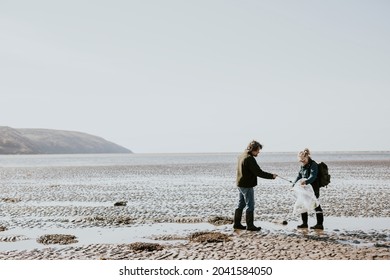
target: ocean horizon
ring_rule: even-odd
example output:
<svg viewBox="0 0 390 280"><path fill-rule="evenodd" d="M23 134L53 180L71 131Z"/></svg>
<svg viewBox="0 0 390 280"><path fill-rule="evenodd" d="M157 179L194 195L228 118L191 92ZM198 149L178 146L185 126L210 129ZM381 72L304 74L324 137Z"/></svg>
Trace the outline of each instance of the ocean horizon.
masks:
<svg viewBox="0 0 390 280"><path fill-rule="evenodd" d="M0 155L0 167L23 167L46 166L99 166L128 165L188 164L195 163L236 163L237 156L242 152L230 153L142 153L120 154L48 154L26 155ZM381 160L390 160L390 151L337 151L335 152L316 152L312 153L312 158L318 162L347 161L370 160L374 161ZM262 152L256 159L259 163L264 162L282 162L280 163L296 162L296 152Z"/></svg>

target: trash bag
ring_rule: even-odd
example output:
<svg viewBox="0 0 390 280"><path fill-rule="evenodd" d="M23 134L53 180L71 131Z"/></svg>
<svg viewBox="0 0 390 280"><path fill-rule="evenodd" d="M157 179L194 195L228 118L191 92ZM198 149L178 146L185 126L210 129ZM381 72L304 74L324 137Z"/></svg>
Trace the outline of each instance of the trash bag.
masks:
<svg viewBox="0 0 390 280"><path fill-rule="evenodd" d="M311 185L306 185L302 186L300 181L298 182L297 182L293 188L294 196L296 197L296 201L294 205L293 212L295 214L299 214L303 213L308 212L308 213L315 212L314 209L318 206L320 205L319 201L316 197L313 189Z"/></svg>

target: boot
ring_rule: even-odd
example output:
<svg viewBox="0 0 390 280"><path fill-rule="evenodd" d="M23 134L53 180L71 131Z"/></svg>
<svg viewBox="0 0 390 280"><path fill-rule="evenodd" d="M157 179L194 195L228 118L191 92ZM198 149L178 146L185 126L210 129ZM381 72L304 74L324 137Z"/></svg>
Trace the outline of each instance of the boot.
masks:
<svg viewBox="0 0 390 280"><path fill-rule="evenodd" d="M317 224L314 226L310 227L310 229L318 229L322 230L324 229L323 224L324 216L323 218L323 213L321 212L317 213L316 214Z"/></svg>
<svg viewBox="0 0 390 280"><path fill-rule="evenodd" d="M246 214L246 221L247 225L246 229L250 231L260 231L261 229L261 227L258 227L254 226L253 221L254 223L254 211L247 211Z"/></svg>
<svg viewBox="0 0 390 280"><path fill-rule="evenodd" d="M303 224L302 222L302 224L297 226L298 229L304 229L308 228L308 213L306 212L307 213L302 213L301 216Z"/></svg>
<svg viewBox="0 0 390 280"><path fill-rule="evenodd" d="M236 229L246 229L246 226L245 226L241 224L242 214L243 210L238 208L235 210L234 221L233 228Z"/></svg>

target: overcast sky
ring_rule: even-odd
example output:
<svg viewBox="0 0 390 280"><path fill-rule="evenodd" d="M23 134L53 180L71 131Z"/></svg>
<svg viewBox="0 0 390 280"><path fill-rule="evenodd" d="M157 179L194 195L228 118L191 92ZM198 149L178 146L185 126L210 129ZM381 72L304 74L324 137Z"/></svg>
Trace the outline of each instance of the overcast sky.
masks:
<svg viewBox="0 0 390 280"><path fill-rule="evenodd" d="M140 153L201 152L240 152L254 138L264 144L264 151L298 151L308 146L313 151L343 151L390 150L390 1L333 0L323 1L200 0L90 1L40 1L0 0L0 92L1 98L0 125L16 128L43 128L78 131L96 135Z"/></svg>

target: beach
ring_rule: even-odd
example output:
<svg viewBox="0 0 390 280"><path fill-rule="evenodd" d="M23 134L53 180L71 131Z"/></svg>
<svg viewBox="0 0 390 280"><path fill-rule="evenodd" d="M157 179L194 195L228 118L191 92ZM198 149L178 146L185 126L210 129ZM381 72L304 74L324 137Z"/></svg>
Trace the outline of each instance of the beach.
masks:
<svg viewBox="0 0 390 280"><path fill-rule="evenodd" d="M14 158L2 157L0 172L0 259L7 260L227 260L389 260L390 255L390 157L387 151L385 154L325 154L321 157L328 165L332 178L330 186L321 189L320 201L325 215L324 230L296 230L300 217L292 213L295 198L291 190L291 184L281 179L269 180L259 179L255 192L255 224L263 228L260 232L232 229L232 220L238 194L235 184L235 173L236 155L214 155L136 156L132 158L117 156L106 157L101 161L93 156L83 157L39 157L23 158L18 163ZM263 170L291 179L296 178L299 168L294 155L286 154L257 158ZM309 218L309 226L316 224L312 214Z"/></svg>

